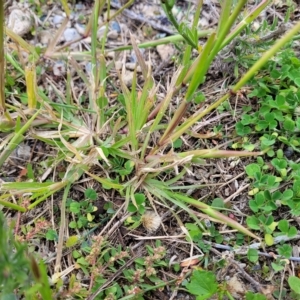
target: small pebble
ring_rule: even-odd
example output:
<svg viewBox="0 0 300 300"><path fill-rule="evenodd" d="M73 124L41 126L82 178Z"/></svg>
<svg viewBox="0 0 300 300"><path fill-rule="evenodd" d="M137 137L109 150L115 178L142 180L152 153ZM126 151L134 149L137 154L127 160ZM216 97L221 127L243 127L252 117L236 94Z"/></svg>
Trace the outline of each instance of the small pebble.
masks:
<svg viewBox="0 0 300 300"><path fill-rule="evenodd" d="M117 39L119 35L117 31L113 30L109 32L107 36L109 38L113 40L116 40Z"/></svg>
<svg viewBox="0 0 300 300"><path fill-rule="evenodd" d="M97 31L97 38L100 40L104 35L106 27L104 26L100 27Z"/></svg>
<svg viewBox="0 0 300 300"><path fill-rule="evenodd" d="M38 36L41 44L48 45L51 40L53 39L54 33L52 30L41 30L43 31L39 32Z"/></svg>
<svg viewBox="0 0 300 300"><path fill-rule="evenodd" d="M89 74L90 74L92 70L92 66L91 62L87 62L89 63L86 63L85 68L86 73Z"/></svg>
<svg viewBox="0 0 300 300"><path fill-rule="evenodd" d="M108 52L106 55L106 57L111 59L115 59L115 56L116 58L115 52L111 51L112 52Z"/></svg>
<svg viewBox="0 0 300 300"><path fill-rule="evenodd" d="M117 32L118 33L122 32L121 31L121 29L119 23L115 21L114 20L111 24L111 29Z"/></svg>
<svg viewBox="0 0 300 300"><path fill-rule="evenodd" d="M77 30L79 34L84 35L85 33L85 26L82 25L78 23L77 22L74 26L76 30Z"/></svg>
<svg viewBox="0 0 300 300"><path fill-rule="evenodd" d="M87 44L91 44L91 40L92 40L90 36L88 36L82 41L85 42Z"/></svg>
<svg viewBox="0 0 300 300"><path fill-rule="evenodd" d="M201 28L208 28L209 27L209 23L207 19L203 18L204 19L200 19L198 23L198 26Z"/></svg>
<svg viewBox="0 0 300 300"><path fill-rule="evenodd" d="M72 11L69 18L71 20L75 20L73 19L77 18L77 14L76 13Z"/></svg>
<svg viewBox="0 0 300 300"><path fill-rule="evenodd" d="M75 5L75 10L80 11L85 10L85 5L81 3L79 3Z"/></svg>
<svg viewBox="0 0 300 300"><path fill-rule="evenodd" d="M162 60L165 61L169 59L174 53L174 47L173 49L172 45L158 45L156 48L157 51Z"/></svg>
<svg viewBox="0 0 300 300"><path fill-rule="evenodd" d="M127 87L130 87L132 85L133 75L134 73L130 71L127 71L126 69L124 76L123 74L122 79L124 83Z"/></svg>
<svg viewBox="0 0 300 300"><path fill-rule="evenodd" d="M11 157L13 159L21 160L24 161L28 161L30 159L31 155L31 147L23 143L19 144L16 149L12 152Z"/></svg>
<svg viewBox="0 0 300 300"><path fill-rule="evenodd" d="M68 42L76 40L80 38L81 37L77 30L74 28L67 28L64 32L63 36L66 42Z"/></svg>
<svg viewBox="0 0 300 300"><path fill-rule="evenodd" d="M211 223L209 219L204 219L205 226L208 228L210 228L212 226Z"/></svg>
<svg viewBox="0 0 300 300"><path fill-rule="evenodd" d="M58 61L54 64L53 69L53 74L56 76L64 76L66 73L66 67L64 62L62 61Z"/></svg>
<svg viewBox="0 0 300 300"><path fill-rule="evenodd" d="M161 16L157 19L161 22L162 25L166 26L170 24L171 24L169 20L166 16ZM166 34L164 33L160 35L164 35L165 38Z"/></svg>
<svg viewBox="0 0 300 300"><path fill-rule="evenodd" d="M62 23L64 19L64 17L60 15L55 15L52 20L52 21L54 25L58 25Z"/></svg>
<svg viewBox="0 0 300 300"><path fill-rule="evenodd" d="M261 22L255 21L251 24L251 28L253 31L257 31L260 27L261 26L260 23Z"/></svg>
<svg viewBox="0 0 300 300"><path fill-rule="evenodd" d="M83 276L82 272L79 271L76 275L76 279L81 281L83 278Z"/></svg>
<svg viewBox="0 0 300 300"><path fill-rule="evenodd" d="M287 158L291 158L293 156L294 152L293 148L292 147L288 147L284 152L284 154Z"/></svg>
<svg viewBox="0 0 300 300"><path fill-rule="evenodd" d="M9 16L8 23L7 27L15 33L21 37L30 32L32 25L30 14L20 9L16 8L17 9L12 10Z"/></svg>
<svg viewBox="0 0 300 300"><path fill-rule="evenodd" d="M42 15L40 18L41 21L44 22L47 16L48 15Z"/></svg>
<svg viewBox="0 0 300 300"><path fill-rule="evenodd" d="M123 62L121 61L116 61L115 64L115 69L117 70L121 70L123 65Z"/></svg>
<svg viewBox="0 0 300 300"><path fill-rule="evenodd" d="M125 65L126 69L133 71L134 71L134 70L136 67L136 63L126 63ZM137 72L140 73L141 73L141 67L139 66L137 66Z"/></svg>
<svg viewBox="0 0 300 300"><path fill-rule="evenodd" d="M257 271L261 270L261 266L258 264L257 264L253 266L252 269L253 271Z"/></svg>
<svg viewBox="0 0 300 300"><path fill-rule="evenodd" d="M156 34L155 38L158 39L165 38L166 36L166 34L164 33L158 33L160 34Z"/></svg>
<svg viewBox="0 0 300 300"><path fill-rule="evenodd" d="M137 57L134 51L132 51L130 57L130 62L132 63L136 63L137 61ZM139 49L140 53L143 55L145 51L145 49L141 48L143 49Z"/></svg>
<svg viewBox="0 0 300 300"><path fill-rule="evenodd" d="M85 70L87 74L91 74L92 70L92 63L91 62L87 62L85 66ZM100 65L98 62L97 65L98 69Z"/></svg>
<svg viewBox="0 0 300 300"><path fill-rule="evenodd" d="M298 116L300 115L300 107L298 106L297 106L294 111L294 113L297 117Z"/></svg>

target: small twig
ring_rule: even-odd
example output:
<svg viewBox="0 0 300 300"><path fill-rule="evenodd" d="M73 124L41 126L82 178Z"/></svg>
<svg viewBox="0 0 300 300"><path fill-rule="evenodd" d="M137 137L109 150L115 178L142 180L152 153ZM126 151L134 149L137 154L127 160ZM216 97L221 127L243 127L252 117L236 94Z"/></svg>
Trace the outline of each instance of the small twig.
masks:
<svg viewBox="0 0 300 300"><path fill-rule="evenodd" d="M117 211L106 225L98 235L98 236L105 235L109 236L113 231L114 230L119 227L128 216L123 216L123 218L115 223L110 229L110 227L115 219L123 209L125 205L125 201Z"/></svg>
<svg viewBox="0 0 300 300"><path fill-rule="evenodd" d="M225 199L224 202L225 203L229 202L231 199L235 197L240 193L246 189L250 186L250 184L246 184L246 185L241 187L234 193Z"/></svg>
<svg viewBox="0 0 300 300"><path fill-rule="evenodd" d="M270 40L274 40L281 35L286 31L286 26L283 24L279 26L278 29L273 31L269 34L263 37L261 37L257 39L249 39L243 40L245 42L249 44L256 45ZM242 39L243 38L238 38L236 39L226 47L223 49L219 55L223 60L231 56L232 58L233 56L236 61L237 59L233 52L236 46Z"/></svg>
<svg viewBox="0 0 300 300"><path fill-rule="evenodd" d="M17 219L14 231L14 236L17 236L19 231L20 225L21 216L21 212L18 212L17 215Z"/></svg>
<svg viewBox="0 0 300 300"><path fill-rule="evenodd" d="M285 24L280 24L278 28L270 33L264 36L259 38L260 39L251 39L247 41L248 43L255 44L259 44L270 40L274 40L284 33L286 30L287 29Z"/></svg>
<svg viewBox="0 0 300 300"><path fill-rule="evenodd" d="M213 243L204 240L204 243L212 246L219 249L230 251L237 252L240 254L241 254L239 250L243 249L242 248L235 249L229 246L215 243ZM274 255L269 254L269 253L258 251L258 255L264 256L270 258L274 258ZM257 249L256 244L253 244L251 248L251 244L249 247L245 247L244 252L246 253L250 249ZM292 257L294 256L290 257L289 256L288 260L293 261L300 262L300 257ZM286 258L279 255L276 255L277 258ZM276 243L276 240L275 241Z"/></svg>
<svg viewBox="0 0 300 300"><path fill-rule="evenodd" d="M241 272L242 276L252 284L258 292L263 292L263 289L259 283L255 280L242 268L239 265L236 261L227 257L226 259L232 264L233 264L236 269L240 272ZM219 256L221 256L221 253L215 249L213 248L211 248L210 251L211 251Z"/></svg>
<svg viewBox="0 0 300 300"><path fill-rule="evenodd" d="M284 269L282 272L281 282L280 287L280 291L278 299L281 300L282 298L283 286L285 278L284 274L286 270L287 264L285 264Z"/></svg>
<svg viewBox="0 0 300 300"><path fill-rule="evenodd" d="M240 266L237 262L229 258L227 259L233 264L235 268L241 272L242 276L252 284L258 292L263 293L264 290L263 289L259 283L252 277L241 267Z"/></svg>
<svg viewBox="0 0 300 300"><path fill-rule="evenodd" d="M59 230L59 234L57 248L57 252L55 264L55 268L54 269L55 273L58 273L61 268L61 261L63 248L63 244L65 235L66 221L65 222L66 212L66 206L67 196L68 196L71 185L69 182L65 188L64 192L60 209L61 209L61 222Z"/></svg>
<svg viewBox="0 0 300 300"><path fill-rule="evenodd" d="M124 9L122 13L127 17L133 20L137 21L141 23L145 23L149 25L156 30L167 33L167 34L172 35L174 34L174 31L171 30L164 26L159 24L156 22L149 20L146 19L140 15L137 14L132 11L128 10L129 9ZM112 8L120 9L121 7L122 6L114 2L111 2L110 4Z"/></svg>
<svg viewBox="0 0 300 300"><path fill-rule="evenodd" d="M223 113L209 119L205 121L202 121L192 128L193 133L194 132L197 132L202 128L208 125L210 125L214 122L219 120L225 117L227 117L231 115L230 113L226 112L227 113Z"/></svg>
<svg viewBox="0 0 300 300"><path fill-rule="evenodd" d="M245 172L243 172L239 174L228 181L227 181L218 187L221 188L224 186L229 185L229 183L230 183L236 180L242 176L246 175L245 174Z"/></svg>

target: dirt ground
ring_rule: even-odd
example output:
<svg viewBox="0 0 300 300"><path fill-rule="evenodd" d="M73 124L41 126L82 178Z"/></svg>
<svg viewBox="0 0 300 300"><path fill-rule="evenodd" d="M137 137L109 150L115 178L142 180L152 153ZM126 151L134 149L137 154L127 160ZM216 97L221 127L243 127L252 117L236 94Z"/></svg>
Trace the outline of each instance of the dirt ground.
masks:
<svg viewBox="0 0 300 300"><path fill-rule="evenodd" d="M171 207L178 217L177 219L168 207L157 205L157 210L162 219L162 226L153 233L148 233L143 226L130 230L124 224L125 218L121 213L111 224L103 216L108 202L113 204L113 209L117 212L124 202L123 197L110 190L104 190L100 184L83 176L71 189L69 197L78 202L84 197L84 191L88 188L93 188L97 193L97 199L94 204L98 209L95 213L95 223L100 222L91 234L97 236L104 234L108 236L109 244L129 250L132 257L147 256L146 244L154 247L156 239L160 239L166 250L166 260L181 264L194 258L196 262L203 253L196 245L191 250L191 244L186 241L184 233L178 223L178 218L183 223L192 223L190 216L183 210L177 207ZM138 0L110 23L105 58L110 71L109 86L107 92L113 106L116 102L116 92L120 87L117 72L124 67L123 80L130 89L137 58L134 50L114 51L115 48L131 44L130 35L138 44L172 35L175 31L162 9L158 1ZM203 184L203 188L189 189L187 194L199 200L208 202L216 198L224 199L231 211L230 218L241 220L250 212L248 207L250 183L245 174L244 166L254 161L253 157L241 159L207 159L200 165L192 165L181 185ZM50 44L54 34L63 22L65 14L61 5L56 1L36 1L40 6L29 1L18 3L7 1L6 14L7 26L16 32L32 45L43 49ZM217 269L216 273L218 280L226 280L234 298L238 299L247 290L258 292L263 290L270 300L274 284L280 282L278 275L263 280L254 267L249 267L245 258L228 250L225 246L234 246L232 242L236 233L224 225L215 224L216 229L223 237L222 244L214 243L211 251L204 254L208 260L215 263L224 259L230 261L225 267ZM58 230L59 218L59 208L63 194L59 192L55 196L28 212L22 214L6 210L6 217L17 222L15 234L29 243L30 248L40 255L47 264L49 277L53 277L56 255L56 241L46 239L42 234L35 235L33 231L22 232L22 228L33 226L41 217L45 222L44 227ZM212 148L221 144L224 150L229 149L234 130L244 105L258 106L242 93L231 97L229 104L235 112L234 116L226 108L213 111L194 126L193 131L203 134L210 134L214 128L222 127L225 134L207 140L186 135L181 151L203 148ZM74 76L72 94L76 98L84 97L87 92L83 82L78 78L70 63L56 55L51 57L43 56L39 66L38 86L52 97L53 102L57 102L57 95L66 93L66 76ZM38 170L44 159L58 155L55 148L35 139L33 133L29 133L24 143L19 146L0 171L0 179L6 182L21 181L29 162L34 170ZM91 14L94 1L71 1L71 18L60 37L55 52L60 53L59 48L69 43L69 51L82 53L91 48L91 37L84 37L84 28L88 18ZM168 44L140 50L144 58L150 62L155 82L161 84L157 93L158 97L165 95L167 84L178 67L178 57L182 50L180 43L176 45ZM220 55L209 71L205 83L201 88L209 103L222 96L235 81L233 74L233 65L226 60L230 54ZM206 0L201 17L202 29L216 29L220 8L217 0ZM166 287L146 294L144 299L196 299L183 290ZM274 1L278 4L265 12L254 25L270 20L276 15L282 24L287 8L284 1ZM192 17L192 1L176 1L177 16L178 20L185 17L187 13ZM65 270L74 265L71 250L64 249L61 268ZM164 269L158 274L162 280L174 279L181 280L184 272L179 274ZM89 286L90 278L78 268L71 271L84 286ZM66 166L63 162L57 165L57 174L37 174L40 179L58 178L58 173L65 171ZM88 74L92 65L82 57L77 63L80 69ZM212 219L194 209L195 215L208 224L214 224ZM126 2L111 1L111 16ZM263 257L255 267L259 268L270 263L270 257ZM293 11L290 23L299 20L300 9ZM68 235L77 234L81 236L87 232L67 228ZM110 282L116 280L122 284L123 276L116 271L117 277L108 277ZM193 104L189 109L187 117L199 109L199 105ZM18 81L18 91L24 92L24 82ZM171 111L176 109L179 99L173 99ZM12 105L17 99L12 94L8 101ZM13 50L13 44L7 40L8 52ZM100 27L97 34L100 38L105 29ZM142 74L138 72L139 84L143 84ZM1 140L6 137L6 133L0 133ZM69 274L64 277L67 285L69 278ZM257 1L249 1L249 8ZM70 222L74 215L68 214ZM132 260L125 267L130 268ZM284 219L285 213L284 209L281 213ZM28 59L24 53L25 64ZM26 23L27 18L34 20ZM300 245L296 239L294 245ZM192 268L185 268L187 273Z"/></svg>

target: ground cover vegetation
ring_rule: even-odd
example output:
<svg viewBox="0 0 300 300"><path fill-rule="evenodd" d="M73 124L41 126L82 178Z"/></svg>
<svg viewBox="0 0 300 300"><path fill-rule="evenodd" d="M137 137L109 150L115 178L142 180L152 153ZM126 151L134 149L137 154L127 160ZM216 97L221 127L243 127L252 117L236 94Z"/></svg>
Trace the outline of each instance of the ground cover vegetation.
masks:
<svg viewBox="0 0 300 300"><path fill-rule="evenodd" d="M128 43L109 48L109 32L111 23L121 17L136 2L132 0L114 9L114 2L98 0L91 4L91 13L80 18L85 27L81 38L61 44L60 39L72 16L75 3L62 0L59 4L66 16L45 48L34 45L8 27L1 28L0 61L0 167L0 246L0 291L2 299L181 299L296 299L300 297L297 246L300 205L300 165L296 155L300 150L300 59L297 50L300 28L300 22L295 21L296 2L287 1L283 11L268 18L260 17L269 9L276 12L277 6L271 1L211 1L212 8L218 8L218 17L214 26L203 28L199 25L206 3L200 0L183 6L184 20L178 21L175 12L179 4L173 0L163 0L159 2L174 31L173 35L139 43L133 31L127 34ZM170 44L177 50L168 63L172 68L158 79L151 53L156 45ZM64 61L65 76L49 77L42 72L46 61ZM136 59L129 83L126 77L126 51L132 51ZM41 17L46 0L28 3L35 16ZM89 37L91 46L75 52L71 46ZM220 181L212 181L214 165L221 169ZM4 23L4 3L0 6L0 20ZM229 188L227 197L217 190ZM122 68L115 67L121 56ZM14 159L23 156L23 165ZM99 39L99 28L103 28L103 33ZM151 27L143 35L151 34Z"/></svg>

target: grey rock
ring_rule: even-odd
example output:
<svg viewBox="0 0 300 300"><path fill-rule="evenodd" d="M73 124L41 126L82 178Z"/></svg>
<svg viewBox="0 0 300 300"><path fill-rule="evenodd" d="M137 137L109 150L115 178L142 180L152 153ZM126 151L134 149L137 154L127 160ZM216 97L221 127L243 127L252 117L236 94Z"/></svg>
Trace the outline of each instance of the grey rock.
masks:
<svg viewBox="0 0 300 300"><path fill-rule="evenodd" d="M64 32L63 36L66 42L74 41L75 40L80 38L81 37L77 30L74 28L67 28Z"/></svg>
<svg viewBox="0 0 300 300"><path fill-rule="evenodd" d="M52 21L54 25L58 25L62 23L65 17L60 15L55 15L52 20Z"/></svg>
<svg viewBox="0 0 300 300"><path fill-rule="evenodd" d="M114 20L111 24L111 29L115 31L119 34L121 31L121 29L119 23L115 21Z"/></svg>
<svg viewBox="0 0 300 300"><path fill-rule="evenodd" d="M23 143L17 146L17 147L12 153L10 157L11 158L14 160L28 161L30 159L31 155L31 147Z"/></svg>
<svg viewBox="0 0 300 300"><path fill-rule="evenodd" d="M85 9L85 5L81 3L79 3L75 5L75 10L80 11L86 10Z"/></svg>
<svg viewBox="0 0 300 300"><path fill-rule="evenodd" d="M13 31L16 35L22 36L26 34L31 31L32 23L31 18L29 13L18 8L12 10L9 16L8 23L7 27Z"/></svg>
<svg viewBox="0 0 300 300"><path fill-rule="evenodd" d="M97 31L97 38L100 40L104 35L106 27L104 26L100 27Z"/></svg>
<svg viewBox="0 0 300 300"><path fill-rule="evenodd" d="M65 62L62 61L58 61L54 64L53 69L53 74L56 76L64 76L66 73L66 67Z"/></svg>
<svg viewBox="0 0 300 300"><path fill-rule="evenodd" d="M79 34L84 35L85 33L85 26L81 25L83 24L76 23L74 26L76 30L77 30Z"/></svg>

